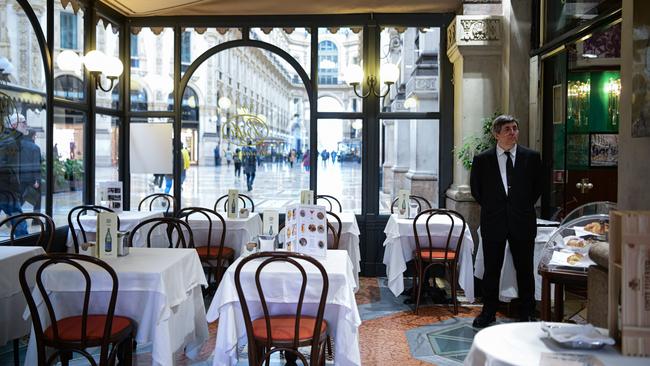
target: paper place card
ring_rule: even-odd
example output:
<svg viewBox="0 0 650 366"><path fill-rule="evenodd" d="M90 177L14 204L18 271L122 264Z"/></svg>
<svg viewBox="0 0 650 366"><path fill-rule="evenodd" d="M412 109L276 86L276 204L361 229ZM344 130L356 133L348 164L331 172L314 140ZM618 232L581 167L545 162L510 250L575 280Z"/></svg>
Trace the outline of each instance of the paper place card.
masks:
<svg viewBox="0 0 650 366"><path fill-rule="evenodd" d="M117 248L118 242L117 238L118 230L118 218L117 214L110 212L100 212L97 216L97 248L100 259L111 258L117 257Z"/></svg>
<svg viewBox="0 0 650 366"><path fill-rule="evenodd" d="M228 212L227 217L230 218L236 218L238 217L239 207L238 208L239 200L239 194L237 189L229 189L228 192L228 201L227 206Z"/></svg>
<svg viewBox="0 0 650 366"><path fill-rule="evenodd" d="M327 254L327 219L325 206L309 205L294 205L287 208L287 215L285 237L287 245L292 251L320 258L325 258Z"/></svg>
<svg viewBox="0 0 650 366"><path fill-rule="evenodd" d="M410 194L410 190L399 190L398 194L397 205L398 218L409 218L410 198L409 199Z"/></svg>
<svg viewBox="0 0 650 366"><path fill-rule="evenodd" d="M122 212L123 208L123 190L121 181L106 181L104 182L99 182L97 192L97 200L101 206L113 209L116 212Z"/></svg>
<svg viewBox="0 0 650 366"><path fill-rule="evenodd" d="M273 236L277 234L278 230L279 212L276 210L263 210L263 226L262 235L266 235Z"/></svg>
<svg viewBox="0 0 650 366"><path fill-rule="evenodd" d="M312 190L302 190L301 193L300 200L300 204L305 205L313 205L314 203L314 195Z"/></svg>

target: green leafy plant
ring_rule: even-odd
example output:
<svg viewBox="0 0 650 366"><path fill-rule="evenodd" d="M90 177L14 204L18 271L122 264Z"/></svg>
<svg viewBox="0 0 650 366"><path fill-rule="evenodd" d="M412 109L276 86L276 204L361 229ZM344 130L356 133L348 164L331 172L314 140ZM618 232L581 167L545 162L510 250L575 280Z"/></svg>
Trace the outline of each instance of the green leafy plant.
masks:
<svg viewBox="0 0 650 366"><path fill-rule="evenodd" d="M82 181L84 176L83 160L78 160L66 159L64 164L65 170L65 176L67 180L76 181Z"/></svg>
<svg viewBox="0 0 650 366"><path fill-rule="evenodd" d="M461 160L462 164L467 170L471 169L474 156L496 145L496 141L491 131L493 119L499 114L495 113L494 117L487 117L482 119L482 130L480 135L476 136L477 135L466 137L461 147L455 151L457 158Z"/></svg>

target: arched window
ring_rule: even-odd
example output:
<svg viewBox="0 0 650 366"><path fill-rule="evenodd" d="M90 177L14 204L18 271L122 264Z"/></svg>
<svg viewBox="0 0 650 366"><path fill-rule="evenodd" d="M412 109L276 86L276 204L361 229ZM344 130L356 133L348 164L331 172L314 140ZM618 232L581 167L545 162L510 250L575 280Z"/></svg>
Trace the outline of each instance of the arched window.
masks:
<svg viewBox="0 0 650 366"><path fill-rule="evenodd" d="M338 84L338 49L334 42L327 40L319 43L318 50L319 69L318 73L319 79L319 84Z"/></svg>
<svg viewBox="0 0 650 366"><path fill-rule="evenodd" d="M82 80L75 76L71 75L62 75L55 78L54 83L54 92L55 96L61 97L66 99L75 101L79 101L83 100L84 96L84 91L83 84Z"/></svg>

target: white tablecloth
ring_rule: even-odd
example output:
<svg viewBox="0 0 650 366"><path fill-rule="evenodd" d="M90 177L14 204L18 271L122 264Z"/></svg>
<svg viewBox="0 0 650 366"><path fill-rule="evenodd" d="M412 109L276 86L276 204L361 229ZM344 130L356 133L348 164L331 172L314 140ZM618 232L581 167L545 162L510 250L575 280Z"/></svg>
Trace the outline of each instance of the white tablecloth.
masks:
<svg viewBox="0 0 650 366"><path fill-rule="evenodd" d="M385 229L386 239L384 243L384 255L383 262L386 266L389 288L395 296L399 296L404 290L403 274L407 267L407 262L414 259L413 251L415 250L415 237L413 231L413 219L398 219L396 213L390 216ZM463 237L462 246L458 260L458 283L465 293L468 302L474 302L474 274L472 260L473 242L470 230L466 227ZM437 215L430 220L429 226L432 237L438 242L446 241L451 223L447 216ZM418 222L418 232L425 234L420 239L420 243L428 243L425 224L427 218L423 217ZM452 235L452 244L455 245L463 224L458 222L455 226Z"/></svg>
<svg viewBox="0 0 650 366"><path fill-rule="evenodd" d="M136 225L145 220L156 217L163 217L163 211L124 211L118 214L120 221L120 231L131 231ZM80 220L86 232L89 241L95 241L96 227L97 217L94 215L83 215ZM147 234L152 224L140 228L135 234L133 241L133 247L146 247ZM152 243L165 243L165 247L169 246L166 238L165 225L160 225L152 235ZM81 231L77 226L76 217L73 217L73 221L80 246L83 239ZM74 247L74 244L71 231L69 231L66 244L69 249ZM80 247L80 252L83 250ZM73 251L70 249L68 251Z"/></svg>
<svg viewBox="0 0 650 366"><path fill-rule="evenodd" d="M499 299L505 302L509 302L514 298L518 298L518 293L515 268L510 250L509 243L506 244L504 259L500 277L500 290ZM558 227L544 227L542 226L537 228L537 235L535 239L534 258L535 300L541 300L541 277L536 270L541 259L542 250L547 242ZM479 243L476 255L474 273L475 277L482 279L484 274L484 258L482 244L482 240L479 227L478 235ZM538 219L538 224L545 224L558 223L544 220Z"/></svg>
<svg viewBox="0 0 650 366"><path fill-rule="evenodd" d="M20 268L25 261L30 258L45 253L42 247L0 246L0 346L11 340L16 339L28 334L31 326L31 322L22 318L22 314L27 305L19 281L19 272ZM32 278L34 271L29 271L33 273L27 273L27 279ZM33 286L33 280L28 283Z"/></svg>
<svg viewBox="0 0 650 366"><path fill-rule="evenodd" d="M604 365L619 366L623 365L628 366L647 366L650 362L650 358L626 357L622 356L613 346L607 346L599 350L583 350L563 348L547 337L545 332L541 330L541 322L511 323L491 326L480 331L475 336L469 353L463 362L465 366L508 366L513 365L522 366L526 365L535 366L545 366L539 362L543 353L587 354L595 357L601 361ZM562 365L583 365L583 363L569 363L565 361ZM572 324L561 324L565 326L577 326ZM558 325L562 323L551 323Z"/></svg>
<svg viewBox="0 0 650 366"><path fill-rule="evenodd" d="M118 277L119 287L115 314L132 318L138 325L136 340L139 344L153 343L152 356L154 365L173 365L173 352L185 349L189 357L197 356L202 344L208 337L208 332L202 295L201 286L208 286L196 249L132 248L128 256L106 260L114 269ZM79 272L66 265L54 265L44 272L43 280L58 316L63 317L81 314L83 280ZM111 282L106 272L88 264L92 282L92 290L90 312L104 312L110 295ZM31 336L26 358L26 365L36 364L36 349L35 338ZM41 319L44 319L45 307L36 291L35 299L40 303ZM24 317L29 317L29 313L25 312Z"/></svg>
<svg viewBox="0 0 650 366"><path fill-rule="evenodd" d="M259 214L255 212L250 213L248 218L228 218L226 213L221 213L226 223L226 233L224 245L235 250L235 258L239 257L242 246L260 234L262 229L262 221ZM207 241L209 225L208 219L201 213L191 214L188 220L188 223L192 230L195 246L198 247L207 245ZM215 216L212 220L212 244L217 244L223 229L220 220Z"/></svg>
<svg viewBox="0 0 650 366"><path fill-rule="evenodd" d="M358 287L359 281L359 277L361 257L360 252L360 242L359 237L360 233L355 214L350 212L337 213L341 221L341 237L339 243L339 249L345 250L347 251L353 266L353 272L355 280L355 283ZM335 229L338 229L338 221L334 220L328 220L333 225Z"/></svg>
<svg viewBox="0 0 650 366"><path fill-rule="evenodd" d="M346 252L342 250L329 250L326 259L321 261L328 275L329 285L324 318L328 323L329 334L333 335L336 365L360 365L359 336L359 328L361 321L354 295L353 267ZM234 281L234 274L238 261L234 262L227 270L207 313L208 322L219 320L213 366L237 365L237 345L247 344L246 330ZM265 267L262 277L262 283L271 314L287 314L294 308L301 281L295 279L299 276L296 268L278 262ZM303 307L304 314L314 315L319 301L321 288L320 274L311 264L306 264L308 284ZM242 283L248 299L258 298L254 283L255 263L251 261L242 272ZM264 316L259 301L249 301L252 320Z"/></svg>

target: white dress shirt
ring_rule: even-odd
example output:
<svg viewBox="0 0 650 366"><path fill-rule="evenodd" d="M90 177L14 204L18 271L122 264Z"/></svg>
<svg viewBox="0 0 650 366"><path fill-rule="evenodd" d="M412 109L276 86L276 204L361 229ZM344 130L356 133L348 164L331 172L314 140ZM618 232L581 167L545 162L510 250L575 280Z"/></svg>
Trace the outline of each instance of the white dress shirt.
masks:
<svg viewBox="0 0 650 366"><path fill-rule="evenodd" d="M507 157L504 149L497 145L496 147L497 159L499 167L501 177L502 181L506 194L508 194L508 188L506 168ZM510 150L511 159L513 164L514 169L516 159L516 155L517 145L515 144Z"/></svg>

